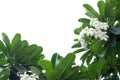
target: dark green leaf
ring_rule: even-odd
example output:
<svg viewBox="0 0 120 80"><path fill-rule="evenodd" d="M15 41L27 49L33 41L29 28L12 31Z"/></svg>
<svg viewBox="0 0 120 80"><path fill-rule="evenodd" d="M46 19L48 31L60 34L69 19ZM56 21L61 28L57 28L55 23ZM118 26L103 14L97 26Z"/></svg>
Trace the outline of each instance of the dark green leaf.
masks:
<svg viewBox="0 0 120 80"><path fill-rule="evenodd" d="M20 34L16 34L12 40L11 45L12 50L15 50L21 46L21 35Z"/></svg>
<svg viewBox="0 0 120 80"><path fill-rule="evenodd" d="M22 74L25 72L27 72L27 68L23 67L25 66L19 65L15 65L14 68L19 72Z"/></svg>
<svg viewBox="0 0 120 80"><path fill-rule="evenodd" d="M79 66L75 66L77 67L70 68L67 72L66 70L64 77L63 75L63 80L66 80L67 78L71 78L73 75L77 73L78 75L79 73L78 74L79 68Z"/></svg>
<svg viewBox="0 0 120 80"><path fill-rule="evenodd" d="M89 51L85 52L81 57L80 60L82 60L82 64L84 64L85 61L91 53L90 49Z"/></svg>
<svg viewBox="0 0 120 80"><path fill-rule="evenodd" d="M75 43L72 47L73 48L80 48L81 46L80 42Z"/></svg>
<svg viewBox="0 0 120 80"><path fill-rule="evenodd" d="M76 53L80 53L86 50L82 48L80 49L78 49L71 53L78 54Z"/></svg>
<svg viewBox="0 0 120 80"><path fill-rule="evenodd" d="M0 66L3 66L1 65L7 64L7 60L3 57L4 58L0 58Z"/></svg>
<svg viewBox="0 0 120 80"><path fill-rule="evenodd" d="M105 13L104 15L105 11L104 13L105 9L105 5L104 1L100 0L102 1L98 1L98 5L97 3L99 10L100 16L102 20L102 22L105 18Z"/></svg>
<svg viewBox="0 0 120 80"><path fill-rule="evenodd" d="M110 31L112 31L110 32L116 35L120 35L120 27L116 26L115 27L111 27Z"/></svg>
<svg viewBox="0 0 120 80"><path fill-rule="evenodd" d="M34 73L38 75L40 75L40 71L37 67L31 66L30 65L30 70Z"/></svg>
<svg viewBox="0 0 120 80"><path fill-rule="evenodd" d="M86 61L87 65L89 65L93 57L93 54L90 54L87 59Z"/></svg>
<svg viewBox="0 0 120 80"><path fill-rule="evenodd" d="M110 34L109 39L110 37L110 40L108 44L110 47L115 47L115 46L117 42L117 36L113 34Z"/></svg>
<svg viewBox="0 0 120 80"><path fill-rule="evenodd" d="M85 18L81 18L77 21L85 23L90 23L90 20Z"/></svg>
<svg viewBox="0 0 120 80"><path fill-rule="evenodd" d="M97 66L97 75L100 76L101 74L102 69L104 66L105 62L104 58L100 58L99 63L98 61L96 68Z"/></svg>
<svg viewBox="0 0 120 80"><path fill-rule="evenodd" d="M59 79L61 78L63 73L65 73L65 71L69 69L72 65L73 64L75 59L75 55L71 53L69 54L59 62L59 63L56 67L57 72L58 70L57 76L57 80L61 80Z"/></svg>
<svg viewBox="0 0 120 80"><path fill-rule="evenodd" d="M74 31L75 34L78 35L79 35L82 29L82 27L78 27L80 28L76 28Z"/></svg>
<svg viewBox="0 0 120 80"><path fill-rule="evenodd" d="M54 53L51 59L52 65L53 63L53 67L54 69L59 62L60 62L61 56L59 54L55 53L55 55Z"/></svg>
<svg viewBox="0 0 120 80"><path fill-rule="evenodd" d="M102 46L104 45L104 41L98 40L96 42L96 40L92 42L92 44L91 48L93 52L95 55L100 53L99 52L99 51L102 52L100 50L105 47Z"/></svg>
<svg viewBox="0 0 120 80"><path fill-rule="evenodd" d="M6 53L6 48L2 41L0 39L0 51Z"/></svg>
<svg viewBox="0 0 120 80"><path fill-rule="evenodd" d="M8 37L5 33L2 33L3 40L7 48L8 52L10 52L11 47L9 38Z"/></svg>

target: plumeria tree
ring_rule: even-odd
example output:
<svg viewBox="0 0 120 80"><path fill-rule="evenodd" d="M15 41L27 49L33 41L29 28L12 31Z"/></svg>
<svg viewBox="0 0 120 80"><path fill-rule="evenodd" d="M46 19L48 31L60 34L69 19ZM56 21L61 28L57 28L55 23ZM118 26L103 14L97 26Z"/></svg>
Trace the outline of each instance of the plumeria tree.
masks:
<svg viewBox="0 0 120 80"><path fill-rule="evenodd" d="M89 4L85 4L83 5L86 10L85 14L89 17L87 18L80 18L78 21L82 23L81 27L75 29L74 31L78 36L78 38L74 39L75 43L71 48L75 48L75 51L69 53L64 57L60 56L58 53L54 53L51 58L51 60L47 60L44 58L44 54L42 54L43 47L42 49L42 47L35 44L29 44L27 40L22 40L20 34L16 34L12 40L11 42L8 37L5 33L2 33L3 40L0 40L0 80L120 80L120 4L120 0L99 0L97 4L99 13L91 6ZM82 54L82 56L80 56L80 60L82 61L82 65L76 65L75 62L75 58L77 54Z"/></svg>
<svg viewBox="0 0 120 80"><path fill-rule="evenodd" d="M73 44L73 48L80 48L75 51L75 52L79 53L83 51L84 52L81 58L80 59L82 60L82 64L80 68L80 71L83 76L81 78L86 80L119 80L120 62L120 50L119 52L120 44L120 6L120 0L104 0L106 1L99 0L97 4L99 13L91 6L89 4L85 4L83 5L86 10L86 12L85 14L89 17L87 18L81 18L80 17L79 22L82 22L82 26L76 29L75 30L75 34L79 35L79 38L74 40L77 42L74 46Z"/></svg>

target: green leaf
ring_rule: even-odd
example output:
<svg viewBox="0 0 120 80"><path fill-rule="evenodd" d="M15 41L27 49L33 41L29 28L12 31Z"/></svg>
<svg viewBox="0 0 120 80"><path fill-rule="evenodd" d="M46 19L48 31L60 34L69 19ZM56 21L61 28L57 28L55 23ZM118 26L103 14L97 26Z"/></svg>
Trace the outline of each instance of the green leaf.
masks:
<svg viewBox="0 0 120 80"><path fill-rule="evenodd" d="M105 62L104 58L100 58L100 60L98 62L96 68L97 66L97 75L100 76L101 74L102 69L104 66Z"/></svg>
<svg viewBox="0 0 120 80"><path fill-rule="evenodd" d="M88 71L87 67L86 67L82 65L81 67L80 65L80 70L82 73L86 73Z"/></svg>
<svg viewBox="0 0 120 80"><path fill-rule="evenodd" d="M62 76L64 72L65 74L65 70L66 71L71 67L74 62L75 58L75 55L71 53L69 54L59 62L59 63L56 67L57 72L58 70L57 76L57 80L61 80L60 79Z"/></svg>
<svg viewBox="0 0 120 80"><path fill-rule="evenodd" d="M39 65L43 67L46 71L46 72L51 71L53 71L53 65L50 61L46 60L40 60L38 63Z"/></svg>
<svg viewBox="0 0 120 80"><path fill-rule="evenodd" d="M81 46L80 42L75 43L72 47L73 48L80 48Z"/></svg>
<svg viewBox="0 0 120 80"><path fill-rule="evenodd" d="M5 33L2 33L3 40L7 48L7 50L10 54L11 44L10 46L10 41L8 37Z"/></svg>
<svg viewBox="0 0 120 80"><path fill-rule="evenodd" d="M1 66L7 63L7 60L4 58L0 58L0 66Z"/></svg>
<svg viewBox="0 0 120 80"><path fill-rule="evenodd" d="M115 47L117 43L117 36L113 34L110 34L109 39L110 37L110 39L108 43L109 46L111 47Z"/></svg>
<svg viewBox="0 0 120 80"><path fill-rule="evenodd" d="M93 9L94 8L89 5L89 4L85 4L82 6L84 6L88 14L89 13L93 15L92 17L99 18L99 14Z"/></svg>
<svg viewBox="0 0 120 80"><path fill-rule="evenodd" d="M57 53L53 54L53 55L51 59L52 65L53 63L53 67L54 69L59 62L60 62L61 58L62 57L58 54Z"/></svg>
<svg viewBox="0 0 120 80"><path fill-rule="evenodd" d="M81 57L80 60L82 60L82 64L84 64L85 61L91 53L90 49L89 51L85 52Z"/></svg>
<svg viewBox="0 0 120 80"><path fill-rule="evenodd" d="M92 44L91 49L95 55L100 53L101 51L104 47L102 46L104 43L104 41L98 40L94 40L96 41L92 41Z"/></svg>
<svg viewBox="0 0 120 80"><path fill-rule="evenodd" d="M19 65L15 65L14 67L19 73L24 74L24 72L27 72L27 68L23 67L25 66Z"/></svg>
<svg viewBox="0 0 120 80"><path fill-rule="evenodd" d="M78 75L79 73L78 74L79 68L79 66L75 66L77 67L73 67L69 69L69 70L65 72L65 75L63 76L63 80L65 80L69 78L73 77L73 75L77 73Z"/></svg>
<svg viewBox="0 0 120 80"><path fill-rule="evenodd" d="M115 21L116 15L116 1L114 0L106 0L105 5L105 16L108 22L109 26L113 26ZM112 3L112 4L111 5L111 3Z"/></svg>
<svg viewBox="0 0 120 80"><path fill-rule="evenodd" d="M87 59L86 61L87 65L89 65L93 57L93 54L90 54Z"/></svg>
<svg viewBox="0 0 120 80"><path fill-rule="evenodd" d="M34 73L38 75L40 75L40 71L37 67L31 66L30 65L30 70Z"/></svg>
<svg viewBox="0 0 120 80"><path fill-rule="evenodd" d="M2 53L2 50L5 54L6 52L6 48L3 42L0 40L0 50Z"/></svg>
<svg viewBox="0 0 120 80"><path fill-rule="evenodd" d="M110 32L116 35L120 35L120 27L116 26L115 27L111 27Z"/></svg>
<svg viewBox="0 0 120 80"><path fill-rule="evenodd" d="M99 9L100 16L102 20L102 22L105 18L105 5L104 1L101 0L100 2L99 0L97 5Z"/></svg>
<svg viewBox="0 0 120 80"><path fill-rule="evenodd" d="M78 35L79 35L81 31L83 28L81 27L77 28L74 30L74 32L77 36Z"/></svg>
<svg viewBox="0 0 120 80"><path fill-rule="evenodd" d="M21 41L21 35L20 34L16 34L12 40L11 44L11 48L14 50L15 50L20 47L17 45L20 45Z"/></svg>
<svg viewBox="0 0 120 80"><path fill-rule="evenodd" d="M90 23L90 20L85 18L81 18L77 21L85 23Z"/></svg>
<svg viewBox="0 0 120 80"><path fill-rule="evenodd" d="M75 54L85 51L85 49L81 48L82 49L78 49L72 52L73 53Z"/></svg>
<svg viewBox="0 0 120 80"><path fill-rule="evenodd" d="M47 79L48 80L56 80L57 72L57 70L52 70L54 71L48 71L44 74ZM46 79L45 78L45 80L46 80Z"/></svg>

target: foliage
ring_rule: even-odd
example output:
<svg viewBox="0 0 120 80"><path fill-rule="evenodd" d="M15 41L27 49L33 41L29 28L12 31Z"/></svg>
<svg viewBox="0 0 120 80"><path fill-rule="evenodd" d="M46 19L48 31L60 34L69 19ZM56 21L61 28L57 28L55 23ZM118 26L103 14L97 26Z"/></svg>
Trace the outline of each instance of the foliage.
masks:
<svg viewBox="0 0 120 80"><path fill-rule="evenodd" d="M91 6L89 4L85 4L83 5L86 10L86 15L90 18L81 18L77 21L82 22L82 26L79 28L75 29L75 34L79 35L85 27L87 27L91 28L92 26L90 24L91 18L96 18L100 21L105 23L106 22L109 26L109 28L107 30L107 34L109 37L108 41L104 41L93 38L89 38L90 43L92 43L88 46L88 50L85 52L83 54L80 59L82 60L82 65L80 69L80 70L84 76L80 77L83 79L92 80L100 79L99 80L103 79L106 80L119 80L119 76L120 68L119 70L120 51L119 47L120 47L120 14L120 1L118 0L108 0L104 1L100 0L97 4L99 13ZM82 50L81 46L78 46L79 40L78 38L77 44L73 45L72 48L77 48L74 52L80 53L86 50ZM81 49L80 50L80 51L77 50Z"/></svg>
<svg viewBox="0 0 120 80"><path fill-rule="evenodd" d="M26 40L21 40L21 36L20 34L16 34L12 40L11 42L8 37L5 33L2 33L3 40L1 41L0 39L0 66L2 70L1 69L0 76L0 80L7 80L9 77L9 80L19 80L19 76L18 78L17 73L24 73L25 71L32 70L34 71L33 67L34 68L39 70L38 72L42 74L41 72L42 68L40 68L40 65L39 67L37 62L45 57L43 56L45 55L41 54L42 50L43 50L41 46L38 46L35 44L30 45Z"/></svg>
<svg viewBox="0 0 120 80"><path fill-rule="evenodd" d="M120 28L120 0L101 0L97 2L98 9L98 13L91 5L87 4L82 5L86 9L86 13L85 14L89 17L87 18L80 18L78 21L82 23L81 27L74 29L74 33L80 37L75 39L74 38L75 44L71 47L76 49L72 53L68 53L65 57L60 56L58 53L53 54L51 60L48 60L44 59L44 55L42 53L43 49L42 47L35 44L30 44L25 40L21 40L21 36L20 34L16 34L12 40L11 42L8 37L5 33L2 33L3 40L0 40L0 69L1 67L0 76L0 80L25 80L20 78L22 77L20 76L27 76L33 77L30 75L34 75L34 80L120 80ZM77 54L81 54L83 55L79 58L82 62L82 64L80 65L76 65L75 62L76 56ZM32 80L27 78L26 78L28 80Z"/></svg>

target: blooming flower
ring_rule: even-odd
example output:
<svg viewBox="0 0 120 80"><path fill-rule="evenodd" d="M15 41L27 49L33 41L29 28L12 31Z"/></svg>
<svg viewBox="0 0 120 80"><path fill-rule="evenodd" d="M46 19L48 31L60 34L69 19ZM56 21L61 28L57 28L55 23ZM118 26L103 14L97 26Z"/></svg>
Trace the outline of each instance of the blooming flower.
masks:
<svg viewBox="0 0 120 80"><path fill-rule="evenodd" d="M25 73L20 75L20 80L37 80L39 77L35 74L28 75L25 71Z"/></svg>
<svg viewBox="0 0 120 80"><path fill-rule="evenodd" d="M21 79L20 77L20 80L30 80L30 77L27 73L26 75L26 71L25 73L20 75Z"/></svg>
<svg viewBox="0 0 120 80"><path fill-rule="evenodd" d="M96 28L94 29L101 30L99 29L106 30L109 28L109 27L107 23L98 21L98 19L96 18L92 18L90 21L90 25L94 27Z"/></svg>
<svg viewBox="0 0 120 80"><path fill-rule="evenodd" d="M88 45L86 40L85 39L86 35L88 37L95 37L93 38L102 40L107 41L109 37L108 36L106 33L108 33L106 31L109 27L107 23L98 21L98 19L96 18L92 18L90 21L90 25L93 27L91 28L86 27L81 31L80 36L80 41L79 39L81 46L81 47L86 49ZM103 32L103 30L104 30L104 31Z"/></svg>

